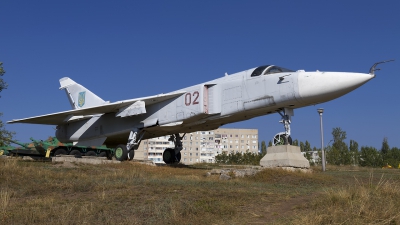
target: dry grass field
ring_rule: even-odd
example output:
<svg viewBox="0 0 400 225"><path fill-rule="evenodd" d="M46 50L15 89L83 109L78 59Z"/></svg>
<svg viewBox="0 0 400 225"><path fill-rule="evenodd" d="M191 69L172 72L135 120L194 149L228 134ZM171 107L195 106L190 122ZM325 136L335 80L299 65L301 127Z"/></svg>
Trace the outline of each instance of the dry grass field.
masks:
<svg viewBox="0 0 400 225"><path fill-rule="evenodd" d="M54 164L50 162L32 162L15 159L0 159L0 224L188 224L400 224L400 169L370 169L354 167L327 167L328 171L323 174L319 168L313 168L313 173L288 172L281 170L264 170L252 177L239 178L223 181L216 175L207 177L204 165L189 167L148 166L132 162L124 162L120 164L89 165L77 164Z"/></svg>

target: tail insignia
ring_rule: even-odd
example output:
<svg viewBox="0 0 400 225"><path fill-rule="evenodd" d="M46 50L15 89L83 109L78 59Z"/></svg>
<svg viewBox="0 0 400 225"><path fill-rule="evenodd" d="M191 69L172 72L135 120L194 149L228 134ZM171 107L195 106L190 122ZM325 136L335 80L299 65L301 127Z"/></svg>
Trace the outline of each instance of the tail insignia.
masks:
<svg viewBox="0 0 400 225"><path fill-rule="evenodd" d="M80 107L84 106L85 102L85 91L81 92L79 92L78 101L78 106Z"/></svg>

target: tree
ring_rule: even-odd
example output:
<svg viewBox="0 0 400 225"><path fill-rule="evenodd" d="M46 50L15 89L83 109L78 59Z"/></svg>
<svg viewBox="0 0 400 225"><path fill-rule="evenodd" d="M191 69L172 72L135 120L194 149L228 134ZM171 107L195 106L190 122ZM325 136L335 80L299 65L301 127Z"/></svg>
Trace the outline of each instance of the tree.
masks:
<svg viewBox="0 0 400 225"><path fill-rule="evenodd" d="M394 147L390 149L388 163L390 165L394 168L399 168L400 170L400 149L396 147Z"/></svg>
<svg viewBox="0 0 400 225"><path fill-rule="evenodd" d="M341 129L340 127L336 127L335 129L334 127L332 133L334 142L333 143L332 148L329 154L330 154L330 163L332 163L336 165L347 165L351 164L351 156L347 145L344 141L346 138L346 132Z"/></svg>
<svg viewBox="0 0 400 225"><path fill-rule="evenodd" d="M235 152L231 152L228 154L224 150L222 153L215 156L215 162L220 164L239 165L259 165L261 160L263 156L260 154L256 153L252 153L247 150L245 153Z"/></svg>
<svg viewBox="0 0 400 225"><path fill-rule="evenodd" d="M378 167L382 166L382 160L381 156L376 148L372 147L363 147L365 146L361 147L359 162L359 165L362 166L374 167Z"/></svg>
<svg viewBox="0 0 400 225"><path fill-rule="evenodd" d="M228 156L226 152L224 150L222 153L215 156L215 161L216 163L227 164L228 160Z"/></svg>
<svg viewBox="0 0 400 225"><path fill-rule="evenodd" d="M395 148L390 148L388 143L388 139L385 137L383 140L381 149L380 151L382 159L382 166L389 165L393 167L396 168L400 166L400 151L398 148L394 147Z"/></svg>
<svg viewBox="0 0 400 225"><path fill-rule="evenodd" d="M305 152L305 158L309 161L311 165L313 165L312 156L312 152L310 151L312 151L309 141L308 143L307 139L304 145L301 141L300 146L300 147L303 152Z"/></svg>
<svg viewBox="0 0 400 225"><path fill-rule="evenodd" d="M303 142L301 140L300 145L300 149L302 153L305 149L305 146Z"/></svg>
<svg viewBox="0 0 400 225"><path fill-rule="evenodd" d="M0 146L4 145L9 144L9 141L6 140L12 139L15 132L6 131L5 126L1 119L0 121ZM3 68L3 64L4 63L0 62L0 92L5 89L6 89L8 85L7 84L3 79L2 77L5 73L5 71ZM0 113L0 118L2 115L2 113Z"/></svg>
<svg viewBox="0 0 400 225"><path fill-rule="evenodd" d="M263 155L263 156L267 153L267 149L265 141L262 141L261 144L261 155Z"/></svg>
<svg viewBox="0 0 400 225"><path fill-rule="evenodd" d="M310 144L307 140L306 140L304 147L304 151L309 152L307 151L312 151Z"/></svg>
<svg viewBox="0 0 400 225"><path fill-rule="evenodd" d="M8 85L7 84L3 79L2 77L5 73L5 70L3 68L3 64L4 63L0 62L0 92L4 89L6 89Z"/></svg>
<svg viewBox="0 0 400 225"><path fill-rule="evenodd" d="M382 157L383 163L385 164L389 163L387 162L389 157L387 156L389 156L390 148L389 146L387 137L384 137L382 144L381 150L380 150Z"/></svg>
<svg viewBox="0 0 400 225"><path fill-rule="evenodd" d="M6 140L12 139L14 134L16 133L8 131L5 128L4 124L2 120L0 120L0 146L6 145L10 143L10 142ZM2 115L2 113L0 113L0 118Z"/></svg>
<svg viewBox="0 0 400 225"><path fill-rule="evenodd" d="M356 141L352 140L350 140L350 153L353 165L358 165L359 160L359 156L358 143Z"/></svg>
<svg viewBox="0 0 400 225"><path fill-rule="evenodd" d="M295 139L292 144L294 146L299 146L299 141L296 139Z"/></svg>

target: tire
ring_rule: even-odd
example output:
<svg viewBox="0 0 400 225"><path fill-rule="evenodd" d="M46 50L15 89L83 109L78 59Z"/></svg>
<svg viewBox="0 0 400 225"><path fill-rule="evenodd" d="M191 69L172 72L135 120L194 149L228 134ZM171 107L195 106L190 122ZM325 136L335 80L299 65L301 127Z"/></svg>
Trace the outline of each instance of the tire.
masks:
<svg viewBox="0 0 400 225"><path fill-rule="evenodd" d="M72 150L69 154L70 155L74 155L76 159L77 158L81 158L82 157L82 153L78 150L74 149L76 150Z"/></svg>
<svg viewBox="0 0 400 225"><path fill-rule="evenodd" d="M127 157L128 153L127 149L125 145L118 145L115 149L115 154L114 152L115 159L119 161L123 161L127 160Z"/></svg>
<svg viewBox="0 0 400 225"><path fill-rule="evenodd" d="M285 145L292 145L292 140L291 136L288 136L287 140L286 137L285 139L286 135L287 134L278 133L280 134L275 135L273 140L273 144L274 146Z"/></svg>
<svg viewBox="0 0 400 225"><path fill-rule="evenodd" d="M62 148L59 148L55 150L53 155L55 156L60 155L68 155L67 151L66 150Z"/></svg>
<svg viewBox="0 0 400 225"><path fill-rule="evenodd" d="M91 150L91 151L86 152L85 156L97 156L96 152Z"/></svg>
<svg viewBox="0 0 400 225"><path fill-rule="evenodd" d="M130 162L134 157L135 153L135 151L134 150L130 150L128 153L127 157Z"/></svg>
<svg viewBox="0 0 400 225"><path fill-rule="evenodd" d="M174 149L168 148L163 152L163 161L167 164L173 164L175 161L175 153Z"/></svg>
<svg viewBox="0 0 400 225"><path fill-rule="evenodd" d="M104 152L100 152L98 156L99 157L107 157L107 153L103 151Z"/></svg>

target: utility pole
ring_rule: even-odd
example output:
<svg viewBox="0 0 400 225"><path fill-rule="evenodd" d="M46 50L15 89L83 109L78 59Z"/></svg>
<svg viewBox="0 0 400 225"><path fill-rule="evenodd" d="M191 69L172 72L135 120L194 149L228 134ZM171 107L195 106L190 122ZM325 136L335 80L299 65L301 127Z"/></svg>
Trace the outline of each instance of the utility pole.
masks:
<svg viewBox="0 0 400 225"><path fill-rule="evenodd" d="M322 116L324 109L322 108L321 108L317 109L317 110L320 116L320 124L321 140L321 145L322 161L322 171L324 172L326 171L325 164L326 164L325 159L324 145L323 132L323 127Z"/></svg>

